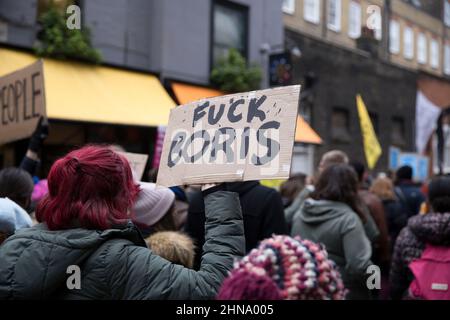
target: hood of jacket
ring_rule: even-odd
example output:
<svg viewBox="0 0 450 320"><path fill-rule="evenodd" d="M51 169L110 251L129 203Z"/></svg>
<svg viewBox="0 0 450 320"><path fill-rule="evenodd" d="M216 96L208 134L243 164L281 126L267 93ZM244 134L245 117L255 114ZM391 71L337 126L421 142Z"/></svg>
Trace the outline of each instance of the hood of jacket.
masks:
<svg viewBox="0 0 450 320"><path fill-rule="evenodd" d="M109 239L120 238L126 239L140 246L146 246L144 241L134 225L130 224L120 229L109 229L104 231L83 229L79 228L54 231L49 231L44 223L34 227L21 230L6 240L0 248L0 299L35 299L50 298L59 290L65 288L67 278L73 273L67 273L67 268L71 265L78 265L82 271L84 261L104 243Z"/></svg>
<svg viewBox="0 0 450 320"><path fill-rule="evenodd" d="M450 213L429 213L425 215L418 215L414 216L408 220L408 226L412 232L420 241L436 245L443 245L447 246L450 245Z"/></svg>
<svg viewBox="0 0 450 320"><path fill-rule="evenodd" d="M303 204L299 214L299 218L304 222L310 224L319 224L330 219L334 219L338 217L346 214L352 210L349 206L344 203L326 200L315 200L308 197Z"/></svg>

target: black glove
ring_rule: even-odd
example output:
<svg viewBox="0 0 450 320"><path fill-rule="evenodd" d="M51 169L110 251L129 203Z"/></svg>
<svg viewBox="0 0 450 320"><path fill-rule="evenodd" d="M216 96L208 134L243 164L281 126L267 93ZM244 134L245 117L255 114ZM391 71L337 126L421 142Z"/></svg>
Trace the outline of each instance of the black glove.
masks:
<svg viewBox="0 0 450 320"><path fill-rule="evenodd" d="M35 130L31 136L28 148L30 150L37 153L41 148L45 139L48 137L49 131L48 121L41 116Z"/></svg>

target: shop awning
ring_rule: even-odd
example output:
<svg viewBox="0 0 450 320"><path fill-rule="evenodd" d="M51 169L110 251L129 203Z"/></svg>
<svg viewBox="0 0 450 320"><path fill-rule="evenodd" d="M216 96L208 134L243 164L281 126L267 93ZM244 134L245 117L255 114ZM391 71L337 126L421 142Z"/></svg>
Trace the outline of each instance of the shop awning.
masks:
<svg viewBox="0 0 450 320"><path fill-rule="evenodd" d="M225 93L221 91L213 89L207 88L191 85L175 82L172 83L172 88L179 103L184 104L201 99L224 95ZM320 137L301 116L298 116L295 137L295 142L303 143L316 144L321 144L322 140Z"/></svg>
<svg viewBox="0 0 450 320"><path fill-rule="evenodd" d="M322 139L320 137L310 126L301 116L298 116L297 119L296 131L295 136L295 142L314 144L320 144L322 143Z"/></svg>
<svg viewBox="0 0 450 320"><path fill-rule="evenodd" d="M213 89L197 86L191 85L175 82L172 83L172 88L179 103L182 104L186 104L193 101L199 100L205 98L220 96L226 94L221 91Z"/></svg>
<svg viewBox="0 0 450 320"><path fill-rule="evenodd" d="M44 75L46 91L47 116L52 119L129 125L148 126L167 125L170 110L175 104L156 77L152 75L102 66L98 66L69 61L61 61L50 59L44 59ZM0 48L0 76L24 67L36 61L37 57L30 54L3 48Z"/></svg>

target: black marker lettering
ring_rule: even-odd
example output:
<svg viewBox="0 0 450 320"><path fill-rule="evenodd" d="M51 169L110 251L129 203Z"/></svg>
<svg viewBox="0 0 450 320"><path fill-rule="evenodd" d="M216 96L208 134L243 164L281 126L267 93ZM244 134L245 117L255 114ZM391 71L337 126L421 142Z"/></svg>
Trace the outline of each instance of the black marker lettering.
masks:
<svg viewBox="0 0 450 320"><path fill-rule="evenodd" d="M257 139L259 143L263 146L267 147L267 153L265 156L261 157L254 155L252 157L252 163L255 165L263 165L269 162L275 158L278 154L280 150L280 146L279 142L266 137L264 134L267 130L272 129L279 129L280 123L276 121L271 121L262 125L258 130L257 135Z"/></svg>
<svg viewBox="0 0 450 320"><path fill-rule="evenodd" d="M174 137L171 143L168 156L167 164L169 168L175 166L182 156L182 150L183 144L186 139L186 133L182 132L178 132ZM174 154L178 156L174 161L172 158L173 153Z"/></svg>
<svg viewBox="0 0 450 320"><path fill-rule="evenodd" d="M264 102L265 101L267 97L264 95L259 98L260 99L254 98L252 98L249 103L249 105L247 117L247 122L250 123L255 117L259 118L260 121L264 121L266 117L266 114L262 111L258 109Z"/></svg>

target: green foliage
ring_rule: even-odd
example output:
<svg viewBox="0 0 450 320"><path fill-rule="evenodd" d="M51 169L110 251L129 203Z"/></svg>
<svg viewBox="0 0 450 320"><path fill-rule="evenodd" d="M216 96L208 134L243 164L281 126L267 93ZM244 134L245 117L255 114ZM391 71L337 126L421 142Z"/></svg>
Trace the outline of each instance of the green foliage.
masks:
<svg viewBox="0 0 450 320"><path fill-rule="evenodd" d="M40 43L34 48L37 55L52 57L60 59L76 59L94 63L101 63L101 56L100 52L92 47L90 40L89 28L84 27L80 30L76 29L70 30L66 25L67 16L54 7L50 7L49 10L42 14L39 19L42 26L42 30L38 36Z"/></svg>
<svg viewBox="0 0 450 320"><path fill-rule="evenodd" d="M259 66L252 66L248 67L245 60L239 52L235 49L230 49L227 56L219 60L215 67L212 70L210 78L211 82L221 90L227 92L232 93L250 91L259 89L262 76L262 72Z"/></svg>

